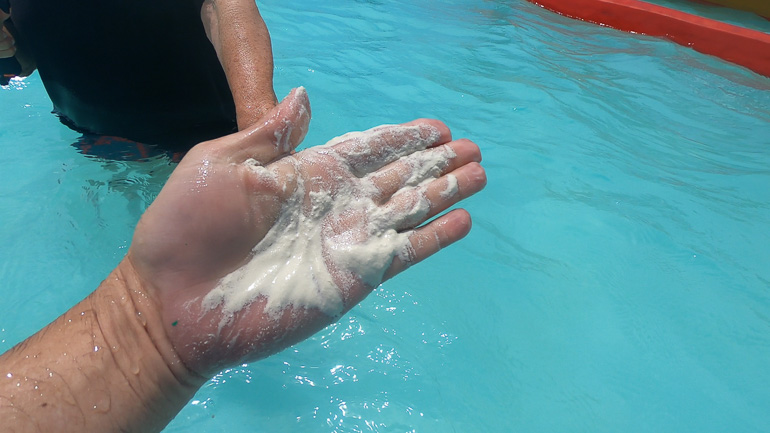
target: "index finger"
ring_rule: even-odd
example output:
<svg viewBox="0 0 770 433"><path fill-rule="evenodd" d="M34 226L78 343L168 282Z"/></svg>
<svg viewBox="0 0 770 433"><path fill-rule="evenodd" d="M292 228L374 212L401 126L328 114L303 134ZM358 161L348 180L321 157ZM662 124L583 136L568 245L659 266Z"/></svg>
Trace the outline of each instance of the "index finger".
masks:
<svg viewBox="0 0 770 433"><path fill-rule="evenodd" d="M406 155L451 141L451 133L444 123L436 120L420 119L408 123L397 125L383 125L361 132L348 133L331 141L322 147L333 147L336 154L348 164L354 174L360 177L373 172L393 162Z"/></svg>

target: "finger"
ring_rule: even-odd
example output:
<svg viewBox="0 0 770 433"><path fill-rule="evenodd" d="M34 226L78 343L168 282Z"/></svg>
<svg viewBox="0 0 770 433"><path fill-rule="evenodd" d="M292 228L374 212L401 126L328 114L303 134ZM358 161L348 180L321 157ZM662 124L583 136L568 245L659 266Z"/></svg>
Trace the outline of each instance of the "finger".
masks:
<svg viewBox="0 0 770 433"><path fill-rule="evenodd" d="M456 209L440 217L426 225L411 232L409 237L410 247L408 254L397 255L388 269L385 273L383 279L386 280L394 276L466 236L471 228L471 218L468 212L462 209Z"/></svg>
<svg viewBox="0 0 770 433"><path fill-rule="evenodd" d="M264 121L250 128L235 134L220 147L221 151L227 153L230 160L234 162L242 162L248 159L253 159L264 165L292 152L303 140L308 130L311 114L309 99L304 88L300 87L292 90L284 100L265 115Z"/></svg>
<svg viewBox="0 0 770 433"><path fill-rule="evenodd" d="M414 188L404 189L395 194L385 206L382 215L387 215L391 226L398 231L411 229L447 209L458 202L480 191L486 184L486 173L479 163L473 162L462 166L445 176Z"/></svg>
<svg viewBox="0 0 770 433"><path fill-rule="evenodd" d="M377 190L377 195L372 199L376 202L384 203L393 195L404 187L415 186L431 178L437 178L471 162L481 162L481 155L479 147L471 141L466 139L462 139L412 154L398 160L370 175L369 179Z"/></svg>
<svg viewBox="0 0 770 433"><path fill-rule="evenodd" d="M431 147L449 142L451 138L451 132L442 122L435 120L422 119L399 125L384 125L362 132L355 132L346 134L327 144L334 147L336 153L350 166L353 173L360 177L364 176L395 161L401 157Z"/></svg>

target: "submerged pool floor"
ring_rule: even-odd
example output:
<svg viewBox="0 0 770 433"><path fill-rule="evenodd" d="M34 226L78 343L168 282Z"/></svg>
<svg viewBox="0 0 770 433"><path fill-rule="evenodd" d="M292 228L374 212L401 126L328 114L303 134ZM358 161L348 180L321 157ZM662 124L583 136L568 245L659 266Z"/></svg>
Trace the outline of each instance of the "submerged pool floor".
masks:
<svg viewBox="0 0 770 433"><path fill-rule="evenodd" d="M258 4L273 36L278 94L303 84L310 94L314 118L305 145L321 144L340 133L426 116L444 120L458 137L469 137L481 146L489 179L488 189L466 202L475 222L470 237L384 285L345 317L309 340L264 361L223 371L205 386L165 431L170 432L270 432L281 431L452 432L566 431L605 432L763 432L770 428L770 173L770 79L666 41L620 32L564 18L522 1L374 2L282 2L270 0ZM136 221L174 167L163 158L141 163L110 162L83 156L71 144L79 137L56 121L37 75L0 91L2 169L0 173L0 279L0 351L7 350L92 291L125 253Z"/></svg>

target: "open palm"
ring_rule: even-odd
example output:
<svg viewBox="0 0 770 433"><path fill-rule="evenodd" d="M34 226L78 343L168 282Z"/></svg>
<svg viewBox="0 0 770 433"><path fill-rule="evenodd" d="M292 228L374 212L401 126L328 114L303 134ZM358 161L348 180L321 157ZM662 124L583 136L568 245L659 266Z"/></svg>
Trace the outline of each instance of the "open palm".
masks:
<svg viewBox="0 0 770 433"><path fill-rule="evenodd" d="M486 182L477 145L467 140L452 141L449 130L439 121L421 120L402 125L381 126L365 132L348 134L327 144L292 153L306 133L311 115L305 89L296 89L255 128L195 146L181 162L158 197L139 222L128 257L141 278L161 302L165 329L181 359L190 368L206 376L229 364L262 358L309 336L361 301L377 284L465 236L470 228L470 218L466 211L455 210L424 225L420 225L462 199L482 189Z"/></svg>

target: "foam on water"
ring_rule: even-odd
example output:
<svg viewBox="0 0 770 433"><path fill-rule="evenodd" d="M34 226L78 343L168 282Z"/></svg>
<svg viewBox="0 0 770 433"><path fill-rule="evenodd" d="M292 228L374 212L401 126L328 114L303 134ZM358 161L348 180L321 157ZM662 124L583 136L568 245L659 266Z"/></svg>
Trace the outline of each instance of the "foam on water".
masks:
<svg viewBox="0 0 770 433"><path fill-rule="evenodd" d="M489 180L488 189L466 202L475 224L468 239L385 284L356 309L311 339L267 360L227 370L208 383L166 431L469 431L661 431L764 431L770 423L770 294L770 79L670 43L572 21L523 2L460 0L441 2L281 2L270 0L259 4L274 39L277 93L304 84L311 98L314 118L305 143L315 145L346 132L421 117L442 118L458 137L470 137L481 145ZM99 162L80 155L69 144L78 137L53 119L39 79L33 77L21 88L0 91L3 160L0 175L0 272L3 313L0 317L0 350L6 350L91 291L124 254L134 221L167 175L167 164L160 160L137 164Z"/></svg>

